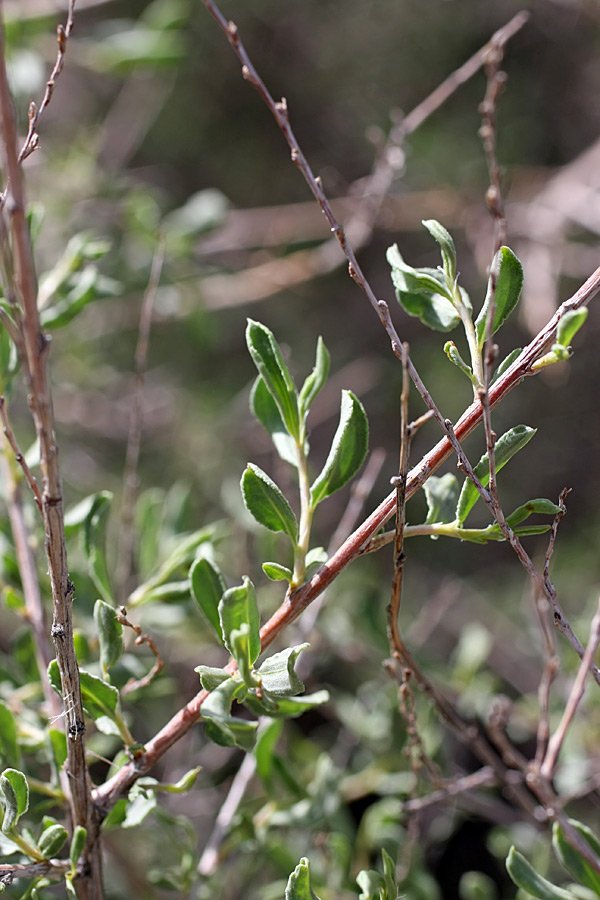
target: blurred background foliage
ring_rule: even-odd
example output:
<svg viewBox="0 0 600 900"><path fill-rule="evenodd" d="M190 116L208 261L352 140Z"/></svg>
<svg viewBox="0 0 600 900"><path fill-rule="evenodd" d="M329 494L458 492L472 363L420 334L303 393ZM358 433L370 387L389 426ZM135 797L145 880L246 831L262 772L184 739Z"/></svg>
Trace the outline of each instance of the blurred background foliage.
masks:
<svg viewBox="0 0 600 900"><path fill-rule="evenodd" d="M42 216L36 247L39 273L52 270L74 233L109 243L100 261L101 297L53 337L52 362L57 427L67 507L99 489L117 494L108 534L109 558L117 565L122 475L135 384L134 358L141 304L160 228L166 234L166 255L154 312L144 389L138 520L144 543L137 559L165 557L169 536L222 521L218 557L230 583L252 576L265 618L281 601L282 588L264 582L259 562L278 557L279 539L256 529L243 511L238 480L248 459L257 463L293 495L293 484L247 407L254 371L243 340L247 315L264 322L293 355L290 365L301 380L312 365L316 336L321 333L332 355L332 378L315 406L311 443L318 470L336 425L340 387L351 389L363 400L371 425L371 448L382 447L386 458L365 506L366 513L387 493L398 458L400 369L379 323L343 265L279 291L261 285L253 301L246 272L326 241L327 230L266 107L240 76L239 66L204 5L188 0L81 0L63 74L40 130L40 147L26 163L29 198ZM353 896L356 871L378 865L382 846L400 859L406 895L424 900L515 896L501 862L512 840L543 868L550 860L547 844L492 790L473 800L430 807L410 825L399 803L431 786L417 786L395 686L384 671L391 556L387 552L356 562L327 595L302 662L307 689L329 688L331 705L287 725L236 814L221 849L224 865L198 882L197 863L242 755L207 743L199 726L163 759L157 778L174 781L192 764L204 767L193 792L161 802L159 815L127 833L131 848L108 832L107 897L159 897L169 886L181 896L278 899L299 856L310 856L315 890L325 899ZM356 198L389 129L482 45L519 7L531 10L531 20L507 47L508 84L498 108L498 149L507 197L508 242L524 261L526 289L521 312L502 332L501 356L525 342L597 265L600 107L600 6L596 1L400 0L259 0L224 4L273 96L286 96L297 138L331 198ZM486 718L495 694L514 702L509 732L528 753L535 735L542 647L526 577L504 544L481 547L421 539L410 544L401 617L406 637L424 668L455 698L462 712ZM519 387L493 416L497 433L522 422L539 428L534 440L500 476L501 497L509 511L525 499L572 488L552 568L559 597L575 630L586 640L599 574L598 534L600 357L596 349L600 318L593 303L573 359ZM360 261L379 296L393 297L385 249L395 241L413 265L437 265L436 249L419 221L435 216L454 233L462 279L477 309L483 298L493 232L484 201L487 173L477 132L486 79L480 71L412 135L396 158L397 176ZM142 743L199 687L193 666L223 664L190 600L142 606L137 620L155 636L167 670L129 709L134 734ZM4 0L12 79L24 133L29 99L40 96L55 55L53 31L61 5L53 0ZM443 339L394 308L395 322L440 409L454 420L468 403L470 388L442 354ZM586 713L569 737L560 778L576 793L598 769L599 703L591 688ZM417 721L427 752L447 776L473 771L475 760L442 729L426 699L416 696ZM0 610L5 694L19 670L32 671L31 649L14 610ZM88 630L96 594L73 539L71 552L81 659L98 656ZM326 546L347 502L347 493L326 503L315 526L318 541ZM560 714L576 662L559 639L562 670L553 690L553 712ZM33 440L25 399L19 391L11 400L12 423L23 448ZM90 740L100 780L116 745L100 733ZM19 588L3 519L4 583ZM432 422L414 440L413 462L439 437ZM598 811L594 792L573 809L584 820ZM424 520L424 500L416 497L407 510L410 523ZM472 460L484 450L480 432L465 443ZM541 561L546 539L532 538L528 547ZM488 876L475 884L460 878L471 869ZM421 415L420 400L412 396L411 413Z"/></svg>

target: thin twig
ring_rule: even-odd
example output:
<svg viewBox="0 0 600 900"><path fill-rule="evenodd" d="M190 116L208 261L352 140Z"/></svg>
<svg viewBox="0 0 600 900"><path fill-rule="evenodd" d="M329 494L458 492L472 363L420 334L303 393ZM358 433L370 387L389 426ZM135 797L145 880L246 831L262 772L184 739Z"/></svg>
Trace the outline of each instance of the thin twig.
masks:
<svg viewBox="0 0 600 900"><path fill-rule="evenodd" d="M495 235L493 257L505 243L507 227L501 188L501 176L496 154L496 108L497 102L506 82L506 73L501 70L503 58L503 46L491 39L485 59L485 69L487 81L485 97L479 108L482 124L479 132L487 161L490 183L486 193L486 201L494 222Z"/></svg>
<svg viewBox="0 0 600 900"><path fill-rule="evenodd" d="M279 608L261 629L262 650L266 649L338 576L360 553L376 533L394 515L396 504L395 488L308 582L286 597ZM139 777L149 771L171 746L177 742L198 720L208 692L202 690L174 715L152 739L146 743L146 753L142 758L124 766L115 775L94 791L94 797L103 812L107 811L121 794ZM553 342L558 324L567 311L585 306L600 289L600 266L569 300L565 301L546 325L522 352L518 358L490 388L490 404L492 408L504 399L531 371L531 366ZM407 500L412 497L454 451L449 439L444 436L408 475L406 489ZM482 411L480 400L475 400L456 423L453 434L461 441L481 423ZM561 631L568 625L561 613L555 613L555 622ZM230 663L228 671L235 671L234 665ZM566 629L567 640L572 641Z"/></svg>
<svg viewBox="0 0 600 900"><path fill-rule="evenodd" d="M138 485L137 471L140 453L143 424L143 406L142 401L153 309L160 280L164 258L165 242L164 234L160 232L152 262L150 275L142 303L135 357L135 381L133 407L131 412L123 480L123 493L119 542L119 559L117 567L116 581L119 596L123 597L127 595L127 581L131 573L134 541L135 536L133 527L135 502Z"/></svg>
<svg viewBox="0 0 600 900"><path fill-rule="evenodd" d="M229 791L219 810L213 830L205 846L198 864L198 871L201 876L209 877L214 873L219 864L219 851L225 836L256 770L256 758L252 753L246 753L240 766L231 783Z"/></svg>
<svg viewBox="0 0 600 900"><path fill-rule="evenodd" d="M40 146L37 130L41 118L52 98L56 82L62 71L64 64L67 45L73 26L76 0L69 0L67 19L65 25L59 24L57 28L57 39L58 47L56 61L46 84L45 93L38 109L32 100L29 109L29 122L27 134L18 158L20 164Z"/></svg>
<svg viewBox="0 0 600 900"><path fill-rule="evenodd" d="M398 619L401 600L405 559L404 546L404 530L406 522L406 485L409 461L411 435L409 431L408 406L409 396L409 378L408 371L409 349L407 344L404 345L401 402L401 421L399 475L393 480L396 488L396 519L392 587L391 599L388 611L388 635L392 652L398 651L400 644L400 637L398 629Z"/></svg>
<svg viewBox="0 0 600 900"><path fill-rule="evenodd" d="M164 665L160 652L154 640L147 634L143 633L141 627L130 622L127 617L127 611L125 607L121 606L118 613L115 618L122 626L131 628L136 635L135 643L136 647L145 644L149 647L155 657L155 663L149 672L142 679L130 679L120 690L121 695L123 695L147 686L162 669Z"/></svg>
<svg viewBox="0 0 600 900"><path fill-rule="evenodd" d="M454 799L460 794L484 787L492 787L498 784L498 779L497 775L490 766L485 766L474 773L445 782L442 788L420 797L401 802L401 812L415 813L434 805Z"/></svg>
<svg viewBox="0 0 600 900"><path fill-rule="evenodd" d="M590 630L590 636L586 650L582 660L560 722L555 732L550 739L544 760L540 768L540 773L543 778L549 781L552 777L563 744L568 730L583 697L586 679L600 641L600 600L598 608L592 620Z"/></svg>
<svg viewBox="0 0 600 900"><path fill-rule="evenodd" d="M3 425L3 433L14 454L15 460L20 466L33 494L38 509L42 512L42 496L37 482L30 469L18 445L10 424L6 408L6 401L4 396L0 396L0 415Z"/></svg>
<svg viewBox="0 0 600 900"><path fill-rule="evenodd" d="M46 539L45 543L53 598L53 623L52 630L67 716L67 769L69 777L70 806L73 826L89 827L91 822L90 789L83 736L85 728L77 662L73 643L72 606L74 588L69 578L66 553L62 491L57 448L54 435L51 393L47 368L49 343L42 331L37 304L37 280L25 210L25 200L20 165L17 154L17 135L15 117L7 75L3 36L0 35L0 113L3 149L8 183L3 213L7 212L10 219L14 265L14 285L23 313L23 328L24 364L28 383L29 401L39 443L42 474L42 506ZM90 830L88 843L84 851L81 876L75 880L75 888L81 900L101 900L102 890L101 863L97 830Z"/></svg>

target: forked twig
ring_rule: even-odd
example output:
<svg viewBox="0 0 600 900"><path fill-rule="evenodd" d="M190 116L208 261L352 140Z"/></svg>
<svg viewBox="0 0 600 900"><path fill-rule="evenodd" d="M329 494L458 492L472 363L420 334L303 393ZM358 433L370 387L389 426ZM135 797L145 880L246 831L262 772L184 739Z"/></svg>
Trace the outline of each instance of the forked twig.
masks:
<svg viewBox="0 0 600 900"><path fill-rule="evenodd" d="M164 666L158 647L153 639L150 635L143 633L141 627L132 623L128 620L126 607L121 606L118 613L115 617L120 624L133 630L136 636L135 645L138 646L145 644L149 647L155 657L155 663L149 672L142 679L130 679L120 690L121 695L126 694L147 686L162 669Z"/></svg>
<svg viewBox="0 0 600 900"><path fill-rule="evenodd" d="M29 467L24 456L20 450L10 424L6 408L6 401L4 396L0 396L0 418L2 419L4 435L14 454L15 460L20 466L32 492L37 506L40 512L42 511L42 496L38 484Z"/></svg>

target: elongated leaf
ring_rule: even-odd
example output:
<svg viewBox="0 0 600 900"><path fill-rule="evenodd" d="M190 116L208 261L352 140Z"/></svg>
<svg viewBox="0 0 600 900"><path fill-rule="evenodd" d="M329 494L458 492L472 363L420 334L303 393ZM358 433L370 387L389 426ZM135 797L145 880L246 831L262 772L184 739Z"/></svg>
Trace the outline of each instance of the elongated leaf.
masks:
<svg viewBox="0 0 600 900"><path fill-rule="evenodd" d="M248 577L243 577L243 585L227 589L221 599L218 609L222 632L225 645L231 654L235 654L231 639L232 631L239 631L243 624L247 624L249 628L249 642L250 662L252 666L260 654L261 647L260 638L260 619L254 586Z"/></svg>
<svg viewBox="0 0 600 900"><path fill-rule="evenodd" d="M299 654L310 646L307 642L286 649L267 658L261 665L257 672L262 682L262 687L275 696L293 696L300 693L304 690L304 685L295 672L294 667Z"/></svg>
<svg viewBox="0 0 600 900"><path fill-rule="evenodd" d="M554 823L552 840L554 850L559 860L564 867L573 877L576 882L588 888L600 897L600 876L576 848L569 843L562 828L558 823ZM599 854L599 842L593 833L578 822L570 821L584 839L594 853Z"/></svg>
<svg viewBox="0 0 600 900"><path fill-rule="evenodd" d="M351 391L342 391L342 395L339 425L334 436L329 454L322 471L313 484L310 493L312 507L344 486L356 473L364 460L368 446L368 420L363 406Z"/></svg>
<svg viewBox="0 0 600 900"><path fill-rule="evenodd" d="M264 690L260 699L253 693L249 693L244 704L257 715L266 715L276 718L294 718L317 707L329 702L330 696L327 690L321 690L309 695L280 697L270 694Z"/></svg>
<svg viewBox="0 0 600 900"><path fill-rule="evenodd" d="M494 373L489 384L492 384L498 380L508 369L516 359L520 356L522 349L520 348L514 348L500 364Z"/></svg>
<svg viewBox="0 0 600 900"><path fill-rule="evenodd" d="M283 720L272 719L274 720L267 720L259 729L256 743L253 751L255 756L257 773L267 788L271 787L273 779L273 764L275 755L274 750L283 730Z"/></svg>
<svg viewBox="0 0 600 900"><path fill-rule="evenodd" d="M528 893L539 900L576 900L576 896L572 893L555 885L548 881L539 874L521 853L512 846L507 857L506 866L508 873L514 883Z"/></svg>
<svg viewBox="0 0 600 900"><path fill-rule="evenodd" d="M67 758L67 753L66 736L64 731L53 728L48 729L48 736L52 757L56 771L57 777Z"/></svg>
<svg viewBox="0 0 600 900"><path fill-rule="evenodd" d="M12 768L6 768L0 776L0 800L4 813L2 825L2 833L8 833L17 823L19 818L27 811L29 804L29 786L25 775L19 770Z"/></svg>
<svg viewBox="0 0 600 900"><path fill-rule="evenodd" d="M254 415L267 431L279 456L294 467L298 466L298 453L296 441L289 433L284 423L275 400L264 382L263 378L259 376L255 382L250 397L250 407Z"/></svg>
<svg viewBox="0 0 600 900"><path fill-rule="evenodd" d="M5 703L0 702L0 755L3 765L10 768L15 768L19 765L20 759L20 754L17 739L17 728L13 714Z"/></svg>
<svg viewBox="0 0 600 900"><path fill-rule="evenodd" d="M260 524L272 531L285 533L295 545L297 540L298 530L297 520L291 507L281 491L268 475L257 466L249 463L242 476L241 487L243 498L247 509Z"/></svg>
<svg viewBox="0 0 600 900"><path fill-rule="evenodd" d="M76 826L73 832L70 848L69 856L72 868L74 870L81 855L84 849L87 836L87 829L82 826Z"/></svg>
<svg viewBox="0 0 600 900"><path fill-rule="evenodd" d="M432 219L422 221L423 226L429 231L439 245L442 257L443 267L445 273L451 282L455 281L457 273L457 263L456 252L454 242L449 232L437 221Z"/></svg>
<svg viewBox="0 0 600 900"><path fill-rule="evenodd" d="M277 405L284 423L289 433L294 439L298 440L300 432L300 420L297 395L292 377L285 363L279 347L271 331L263 325L253 320L248 319L246 338L248 349L259 372Z"/></svg>
<svg viewBox="0 0 600 900"><path fill-rule="evenodd" d="M556 516L561 510L560 507L548 499L539 498L530 501L519 507L507 517L507 522L512 529L533 514L539 514Z"/></svg>
<svg viewBox="0 0 600 900"><path fill-rule="evenodd" d="M387 250L387 258L392 270L391 276L398 301L408 314L419 318L428 327L434 330L446 332L456 327L460 321L460 316L452 301L452 296L449 292L446 276L438 270L426 268L414 269L404 262L397 245L394 245Z"/></svg>
<svg viewBox="0 0 600 900"><path fill-rule="evenodd" d="M398 894L396 875L396 864L388 852L382 847L382 857L384 872L384 880L386 893L388 898L397 898Z"/></svg>
<svg viewBox="0 0 600 900"><path fill-rule="evenodd" d="M284 580L288 582L292 582L293 575L292 570L280 564L272 562L266 562L262 564L262 568L265 574L270 580L277 581Z"/></svg>
<svg viewBox="0 0 600 900"><path fill-rule="evenodd" d="M317 344L315 365L311 373L306 379L300 391L299 398L299 403L300 415L304 417L306 416L314 400L326 382L329 371L330 363L330 355L325 345L321 336L319 336Z"/></svg>
<svg viewBox="0 0 600 900"><path fill-rule="evenodd" d="M495 452L496 472L500 471L513 456L528 443L537 430L524 425L520 425L512 428L499 438L495 446ZM456 511L456 521L461 525L477 501L480 495L472 482L467 478L464 483L459 498ZM474 471L484 487L489 483L489 463L487 453L482 456Z"/></svg>
<svg viewBox="0 0 600 900"><path fill-rule="evenodd" d="M116 616L117 610L112 606L99 599L94 606L94 620L97 628L100 650L100 661L104 670L116 665L123 652L123 627L117 620Z"/></svg>
<svg viewBox="0 0 600 900"><path fill-rule="evenodd" d="M233 629L229 635L229 641L232 647L233 656L237 664L239 673L245 684L251 687L256 686L257 682L252 673L253 660L250 659L250 628L248 623L242 623L239 630Z"/></svg>
<svg viewBox="0 0 600 900"><path fill-rule="evenodd" d="M251 750L254 745L258 723L245 720L232 716L230 712L233 700L243 700L247 691L247 687L240 679L232 677L217 687L209 696L202 707L202 714L205 724L206 735L214 742L221 746L239 746L247 751Z"/></svg>
<svg viewBox="0 0 600 900"><path fill-rule="evenodd" d="M105 552L105 533L113 495L109 492L105 491L96 495L84 523L84 550L88 565L89 574L101 595L107 601L112 602L113 598Z"/></svg>
<svg viewBox="0 0 600 900"><path fill-rule="evenodd" d="M219 640L223 643L223 638L218 609L219 604L226 589L226 585L223 576L216 566L207 559L201 557L192 564L189 574L192 595L202 613L213 629Z"/></svg>
<svg viewBox="0 0 600 900"><path fill-rule="evenodd" d="M289 877L285 892L285 900L320 900L312 890L310 882L310 864L308 858L303 857L293 872Z"/></svg>
<svg viewBox="0 0 600 900"><path fill-rule="evenodd" d="M502 246L492 268L497 271L497 278L494 302L494 314L492 328L492 334L498 330L516 306L519 300L523 283L523 268L518 258L508 247ZM492 298L492 278L490 277L485 301L475 323L477 337L479 348L483 347L487 336L486 331L487 317Z"/></svg>
<svg viewBox="0 0 600 900"><path fill-rule="evenodd" d="M582 327L586 320L588 315L588 310L586 306L577 310L568 310L562 317L558 325L557 332L556 343L565 347L569 346L578 330Z"/></svg>
<svg viewBox="0 0 600 900"><path fill-rule="evenodd" d="M455 512L459 494L458 482L455 475L450 472L440 477L432 476L425 482L423 489L426 497L428 509L426 524L431 524L439 522L448 523L455 521Z"/></svg>

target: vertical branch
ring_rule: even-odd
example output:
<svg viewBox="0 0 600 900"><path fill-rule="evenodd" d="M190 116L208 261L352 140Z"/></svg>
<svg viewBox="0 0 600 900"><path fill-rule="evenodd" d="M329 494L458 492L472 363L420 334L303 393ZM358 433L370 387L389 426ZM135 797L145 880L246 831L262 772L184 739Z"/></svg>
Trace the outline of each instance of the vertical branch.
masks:
<svg viewBox="0 0 600 900"><path fill-rule="evenodd" d="M392 584L392 592L388 615L388 623L389 635L392 651L397 650L401 645L398 629L398 618L401 600L405 556L403 548L406 517L406 490L410 445L410 431L408 421L409 377L408 367L409 353L408 343L403 345L403 358L401 404L401 438L399 468L399 475L391 481L396 488L396 522L394 548L394 570Z"/></svg>
<svg viewBox="0 0 600 900"><path fill-rule="evenodd" d="M134 509L138 484L137 470L140 452L143 423L143 408L142 399L153 310L164 260L165 240L164 234L160 232L153 258L149 279L142 303L135 357L135 383L133 405L130 420L123 480L123 492L119 546L119 558L117 568L116 580L118 596L124 597L127 592L127 581L131 573L133 553L134 531L133 527Z"/></svg>
<svg viewBox="0 0 600 900"><path fill-rule="evenodd" d="M29 403L39 444L42 475L42 509L45 533L45 542L53 601L53 636L67 714L67 764L72 825L88 827L90 816L90 788L86 764L83 734L85 730L78 669L73 642L72 623L72 606L74 587L69 580L65 542L62 491L58 460L58 450L54 436L52 403L47 368L49 343L41 328L37 304L37 280L26 217L24 192L17 150L17 134L15 116L7 76L3 33L0 37L0 120L2 128L2 146L8 184L3 213L9 215L14 273L14 289L22 310L23 318L22 328ZM83 876L75 882L79 898L101 898L101 861L98 847L88 847L84 855Z"/></svg>

